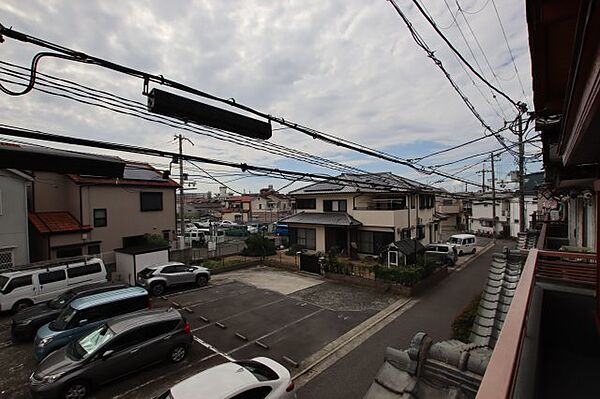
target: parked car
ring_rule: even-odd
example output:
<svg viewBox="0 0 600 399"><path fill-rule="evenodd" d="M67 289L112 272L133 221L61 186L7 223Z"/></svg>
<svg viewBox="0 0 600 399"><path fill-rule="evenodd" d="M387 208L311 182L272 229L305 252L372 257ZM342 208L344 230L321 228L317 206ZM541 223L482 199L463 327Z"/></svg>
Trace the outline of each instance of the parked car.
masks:
<svg viewBox="0 0 600 399"><path fill-rule="evenodd" d="M137 274L137 284L148 289L152 295L158 296L164 292L165 288L181 284L190 284L194 283L200 287L207 285L210 278L210 272L207 268L199 266L189 266L179 262L169 262L165 264L149 266L144 269Z"/></svg>
<svg viewBox="0 0 600 399"><path fill-rule="evenodd" d="M288 226L287 224L277 223L274 227L274 234L281 236L287 236L288 234Z"/></svg>
<svg viewBox="0 0 600 399"><path fill-rule="evenodd" d="M198 231L203 233L206 241L213 241L217 243L220 243L225 242L225 233L222 229L214 227L213 227L211 233L211 229L208 228L204 229L199 229Z"/></svg>
<svg viewBox="0 0 600 399"><path fill-rule="evenodd" d="M257 224L250 224L246 226L248 233L253 234L257 233L261 230L259 230L260 226Z"/></svg>
<svg viewBox="0 0 600 399"><path fill-rule="evenodd" d="M219 365L201 372L175 385L155 399L193 399L200 398L223 399L260 398L265 399L290 399L295 398L294 385L289 372L286 368L274 360L264 357L258 357L251 360L230 362Z"/></svg>
<svg viewBox="0 0 600 399"><path fill-rule="evenodd" d="M46 302L55 298L72 287L107 282L107 274L105 266L101 259L94 258L70 263L58 264L41 268L6 272L0 273L0 311L12 310L16 312L34 304Z"/></svg>
<svg viewBox="0 0 600 399"><path fill-rule="evenodd" d="M124 289L97 294L77 299L71 302L60 314L55 320L39 328L34 341L35 355L38 361L42 359L51 352L86 334L100 325L110 318L148 308L150 304L148 292L144 289L139 287L130 287Z"/></svg>
<svg viewBox="0 0 600 399"><path fill-rule="evenodd" d="M192 246L197 245L199 246L205 244L206 240L205 237L205 233L197 228L193 228L195 229L186 230L185 236L186 240L191 242Z"/></svg>
<svg viewBox="0 0 600 399"><path fill-rule="evenodd" d="M32 339L41 326L54 320L61 312L67 306L76 299L95 294L127 288L128 284L115 284L101 283L76 287L65 292L56 298L48 302L42 304L38 304L20 311L12 317L11 330L11 336L14 341Z"/></svg>
<svg viewBox="0 0 600 399"><path fill-rule="evenodd" d="M448 239L447 244L454 246L459 256L462 256L463 254L472 253L472 254L476 253L476 236L472 234L456 234L458 235L453 235Z"/></svg>
<svg viewBox="0 0 600 399"><path fill-rule="evenodd" d="M92 388L159 362L169 361L175 363L182 361L186 356L193 339L189 324L177 310L170 308L136 312L110 319L68 345L48 355L37 367L30 377L30 389L34 397L55 398L73 398L82 399L87 396Z"/></svg>
<svg viewBox="0 0 600 399"><path fill-rule="evenodd" d="M204 221L206 222L193 222L196 228L200 229L205 228L209 228L211 224L209 221Z"/></svg>
<svg viewBox="0 0 600 399"><path fill-rule="evenodd" d="M225 228L239 227L239 224L237 223L226 220L224 220L219 223L220 227Z"/></svg>
<svg viewBox="0 0 600 399"><path fill-rule="evenodd" d="M456 262L457 258L457 253L454 246L446 244L428 244L425 251L427 255L431 255L435 257L441 261L440 263L447 266L454 266Z"/></svg>

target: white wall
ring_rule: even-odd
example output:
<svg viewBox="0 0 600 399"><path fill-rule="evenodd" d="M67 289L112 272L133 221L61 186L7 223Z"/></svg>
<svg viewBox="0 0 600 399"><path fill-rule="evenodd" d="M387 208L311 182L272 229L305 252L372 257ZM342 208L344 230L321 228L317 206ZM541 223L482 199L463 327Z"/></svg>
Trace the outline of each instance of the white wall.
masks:
<svg viewBox="0 0 600 399"><path fill-rule="evenodd" d="M27 212L27 187L28 181L6 169L0 169L0 249L12 252L13 264L17 265L29 263L28 217Z"/></svg>

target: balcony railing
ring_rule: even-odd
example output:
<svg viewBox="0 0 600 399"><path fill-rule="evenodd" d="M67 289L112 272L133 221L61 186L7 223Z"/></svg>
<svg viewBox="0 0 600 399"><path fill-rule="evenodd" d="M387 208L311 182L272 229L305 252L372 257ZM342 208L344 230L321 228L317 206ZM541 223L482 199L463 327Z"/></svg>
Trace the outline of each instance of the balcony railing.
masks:
<svg viewBox="0 0 600 399"><path fill-rule="evenodd" d="M527 336L527 323L529 318L535 316L529 314L535 284L537 281L572 286L579 288L597 288L597 275L596 254L591 254L531 249L528 254L521 277L504 323L497 343L495 347L477 395L477 399L504 399L513 398L524 342ZM544 230L540 238L545 236Z"/></svg>

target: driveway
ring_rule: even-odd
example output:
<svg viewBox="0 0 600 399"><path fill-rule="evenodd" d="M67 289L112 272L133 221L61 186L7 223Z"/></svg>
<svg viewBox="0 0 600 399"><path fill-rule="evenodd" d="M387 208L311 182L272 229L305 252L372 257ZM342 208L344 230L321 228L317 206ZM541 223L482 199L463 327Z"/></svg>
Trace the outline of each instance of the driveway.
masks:
<svg viewBox="0 0 600 399"><path fill-rule="evenodd" d="M294 376L305 360L328 344L367 320L396 300L397 296L379 293L375 291L326 282L320 278L263 267L216 275L208 287L175 293L166 297L153 299L153 307L173 306L179 309L191 324L194 342L188 357L180 364L161 363L100 388L92 397L99 398L151 398L183 379L215 365L231 360L265 356L275 359L286 366ZM28 398L28 378L35 365L31 343L14 344L9 341L9 315L1 315L0 321L0 367L2 374L0 381L0 398Z"/></svg>

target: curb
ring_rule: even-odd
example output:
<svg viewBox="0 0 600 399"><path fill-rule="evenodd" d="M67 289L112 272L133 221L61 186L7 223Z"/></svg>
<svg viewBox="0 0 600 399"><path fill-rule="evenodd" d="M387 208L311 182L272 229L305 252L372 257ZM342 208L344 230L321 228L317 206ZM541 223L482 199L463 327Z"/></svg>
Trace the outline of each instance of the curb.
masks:
<svg viewBox="0 0 600 399"><path fill-rule="evenodd" d="M292 377L296 382L297 389L310 381L313 377L299 381L297 380L315 369L319 365L326 361L358 337L366 333L380 323L390 316L408 305L412 305L419 300L415 298L402 298L350 330L340 337L328 344L323 348L301 363L309 363L304 368Z"/></svg>

